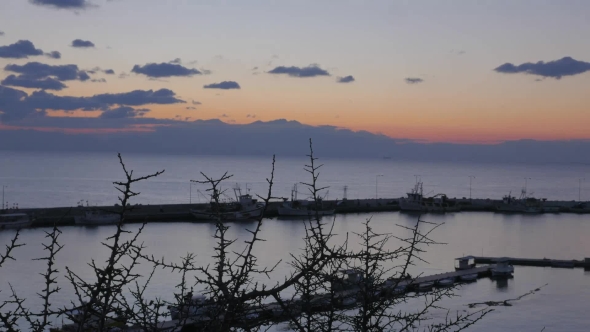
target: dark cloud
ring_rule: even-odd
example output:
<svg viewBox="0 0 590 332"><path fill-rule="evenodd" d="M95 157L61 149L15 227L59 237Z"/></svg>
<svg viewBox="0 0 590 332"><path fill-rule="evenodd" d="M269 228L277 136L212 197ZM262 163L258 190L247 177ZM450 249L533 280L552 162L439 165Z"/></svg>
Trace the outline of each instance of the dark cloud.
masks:
<svg viewBox="0 0 590 332"><path fill-rule="evenodd" d="M180 58L176 58L173 60L169 61L169 63L176 64L181 64L182 62Z"/></svg>
<svg viewBox="0 0 590 332"><path fill-rule="evenodd" d="M143 116L151 110L145 108L137 109L127 106L122 106L116 108L105 110L100 116L100 118L114 119L129 118L133 118Z"/></svg>
<svg viewBox="0 0 590 332"><path fill-rule="evenodd" d="M107 69L105 70L104 71L105 74L113 75L115 74L114 70L110 69Z"/></svg>
<svg viewBox="0 0 590 332"><path fill-rule="evenodd" d="M43 55L43 51L40 49L36 49L34 45L31 41L25 40L19 40L18 42L5 46L0 46L0 58L17 58L15 59L27 58L30 56L36 56Z"/></svg>
<svg viewBox="0 0 590 332"><path fill-rule="evenodd" d="M192 100L192 104L195 105L201 105L202 103L198 101Z"/></svg>
<svg viewBox="0 0 590 332"><path fill-rule="evenodd" d="M185 108L188 110L195 110L198 108L191 106Z"/></svg>
<svg viewBox="0 0 590 332"><path fill-rule="evenodd" d="M86 0L29 0L32 4L39 5L48 6L61 9L84 9L88 7L92 6L90 2Z"/></svg>
<svg viewBox="0 0 590 332"><path fill-rule="evenodd" d="M113 106L138 106L152 104L166 104L185 103L185 101L178 99L173 91L167 89L153 90L136 90L124 93L106 94L102 94L86 97L60 96L49 93L43 90L34 92L29 95L22 91L2 86L0 86L0 112L2 112L2 120L5 121L24 118L35 113L43 114L44 110L60 110L65 111L84 110L91 111L100 110L105 111L112 110Z"/></svg>
<svg viewBox="0 0 590 332"><path fill-rule="evenodd" d="M509 74L522 73L554 78L559 79L565 76L571 76L581 74L587 71L590 71L590 63L576 60L570 57L565 57L557 60L546 62L541 61L534 63L529 62L518 65L515 65L510 63L506 63L494 69L496 72Z"/></svg>
<svg viewBox="0 0 590 332"><path fill-rule="evenodd" d="M424 82L424 80L420 78L417 78L409 77L404 79L407 84L416 84Z"/></svg>
<svg viewBox="0 0 590 332"><path fill-rule="evenodd" d="M291 67L279 66L267 72L270 74L286 74L293 77L305 77L326 76L330 76L329 72L323 69L316 65L311 65L306 67L302 67L290 66Z"/></svg>
<svg viewBox="0 0 590 332"><path fill-rule="evenodd" d="M90 79L89 75L84 70L79 70L78 66L73 64L63 65L50 65L37 62L29 62L24 65L8 64L3 70L18 73L29 78L37 79L41 79L49 77L53 77L59 81L76 80L84 81Z"/></svg>
<svg viewBox="0 0 590 332"><path fill-rule="evenodd" d="M225 81L218 83L214 83L202 86L204 87L202 88L209 89L221 89L225 90L234 89L239 89L241 88L239 84L237 82L233 81Z"/></svg>
<svg viewBox="0 0 590 332"><path fill-rule="evenodd" d="M223 114L218 117L224 118L228 118L229 116L228 115L224 113L225 114Z"/></svg>
<svg viewBox="0 0 590 332"><path fill-rule="evenodd" d="M178 64L168 63L149 63L143 66L137 65L133 66L132 72L139 74L143 74L149 77L154 78L166 77L179 76L191 76L201 74L199 70L192 68L188 68Z"/></svg>
<svg viewBox="0 0 590 332"><path fill-rule="evenodd" d="M201 73L204 75L208 75L212 74L212 71L210 70L201 68Z"/></svg>
<svg viewBox="0 0 590 332"><path fill-rule="evenodd" d="M15 86L27 88L31 88L49 90L61 90L67 87L65 84L53 78L49 77L41 79L31 78L24 75L20 75L18 76L14 75L10 75L0 82L0 84L8 86Z"/></svg>
<svg viewBox="0 0 590 332"><path fill-rule="evenodd" d="M338 83L348 83L356 81L352 75L347 75L349 76L342 77L338 77L337 80Z"/></svg>
<svg viewBox="0 0 590 332"><path fill-rule="evenodd" d="M94 43L93 43L90 41L83 40L79 39L74 39L76 40L73 40L71 45L72 47L81 48L90 48L95 47Z"/></svg>
<svg viewBox="0 0 590 332"><path fill-rule="evenodd" d="M2 31L0 31L0 36L4 36L6 34Z"/></svg>
<svg viewBox="0 0 590 332"><path fill-rule="evenodd" d="M248 114L247 113L246 118L252 118L253 119L257 117L256 114Z"/></svg>
<svg viewBox="0 0 590 332"><path fill-rule="evenodd" d="M61 57L61 53L57 51L51 51L53 52L45 53L45 54L47 57L55 59L60 59Z"/></svg>

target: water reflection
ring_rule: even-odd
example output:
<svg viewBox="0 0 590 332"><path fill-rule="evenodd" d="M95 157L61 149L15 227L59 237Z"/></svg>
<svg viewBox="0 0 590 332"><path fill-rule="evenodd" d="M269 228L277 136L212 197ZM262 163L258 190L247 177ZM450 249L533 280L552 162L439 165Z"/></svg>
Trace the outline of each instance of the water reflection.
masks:
<svg viewBox="0 0 590 332"><path fill-rule="evenodd" d="M508 278L498 278L500 279L496 279L496 288L500 291L506 291L508 287Z"/></svg>

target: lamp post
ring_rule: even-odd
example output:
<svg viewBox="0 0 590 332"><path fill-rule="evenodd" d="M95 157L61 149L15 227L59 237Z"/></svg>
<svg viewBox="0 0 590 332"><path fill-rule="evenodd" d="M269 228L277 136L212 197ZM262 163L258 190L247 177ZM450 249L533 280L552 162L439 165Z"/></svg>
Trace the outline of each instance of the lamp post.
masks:
<svg viewBox="0 0 590 332"><path fill-rule="evenodd" d="M192 185L193 183L191 179L189 182L189 204L192 204Z"/></svg>
<svg viewBox="0 0 590 332"><path fill-rule="evenodd" d="M585 178L580 178L579 181L579 197L578 201L581 202L581 186L583 181L585 181Z"/></svg>
<svg viewBox="0 0 590 332"><path fill-rule="evenodd" d="M470 188L469 186L470 192L470 201L472 198L472 179L476 178L474 177L476 176L469 176L470 182L469 181Z"/></svg>
<svg viewBox="0 0 590 332"><path fill-rule="evenodd" d="M385 175L380 174L378 175L376 175L376 182L375 187L376 185L375 189L376 193L376 199L378 199L378 179L379 177L383 177Z"/></svg>

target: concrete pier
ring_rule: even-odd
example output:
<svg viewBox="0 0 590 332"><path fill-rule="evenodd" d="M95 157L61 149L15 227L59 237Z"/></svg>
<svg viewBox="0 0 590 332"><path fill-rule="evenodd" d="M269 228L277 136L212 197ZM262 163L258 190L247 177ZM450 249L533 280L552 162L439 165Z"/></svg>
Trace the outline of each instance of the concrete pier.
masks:
<svg viewBox="0 0 590 332"><path fill-rule="evenodd" d="M195 221L188 210L204 208L209 204L200 204L163 204L137 205L133 206L133 210L127 213L126 222L154 222ZM326 200L322 203L326 209L334 209L336 214L347 213L366 213L392 211L400 211L399 198L381 198L375 199ZM29 214L34 218L33 226L70 225L74 224L74 217L84 213L84 208L78 207L58 207L54 208L37 208L14 210L9 212L24 212ZM459 208L459 212L447 212L451 213L459 213L463 211L479 211L496 212L496 206L501 201L488 199L452 199ZM573 201L546 201L545 206L557 208L559 213L590 213L590 203L584 204ZM277 208L282 202L270 202L264 217L274 217L278 215ZM120 211L121 207L113 206L98 206L90 208L106 211Z"/></svg>

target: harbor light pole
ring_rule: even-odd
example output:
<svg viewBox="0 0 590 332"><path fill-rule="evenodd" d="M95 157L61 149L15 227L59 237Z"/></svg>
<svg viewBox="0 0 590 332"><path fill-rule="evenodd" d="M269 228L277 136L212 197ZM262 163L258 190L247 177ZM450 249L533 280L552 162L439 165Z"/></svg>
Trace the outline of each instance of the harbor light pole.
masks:
<svg viewBox="0 0 590 332"><path fill-rule="evenodd" d="M192 186L193 182L191 179L189 182L189 204L192 204Z"/></svg>
<svg viewBox="0 0 590 332"><path fill-rule="evenodd" d="M383 177L384 175L382 174L378 174L380 175L376 175L376 182L375 187L376 185L375 189L376 193L376 199L378 199L378 179L379 177Z"/></svg>
<svg viewBox="0 0 590 332"><path fill-rule="evenodd" d="M470 188L470 201L472 198L472 179L476 178L474 177L476 176L469 176L470 180L469 185L470 185L469 190Z"/></svg>
<svg viewBox="0 0 590 332"><path fill-rule="evenodd" d="M585 181L585 178L580 178L579 181L579 197L578 201L581 202L581 190L582 182Z"/></svg>

